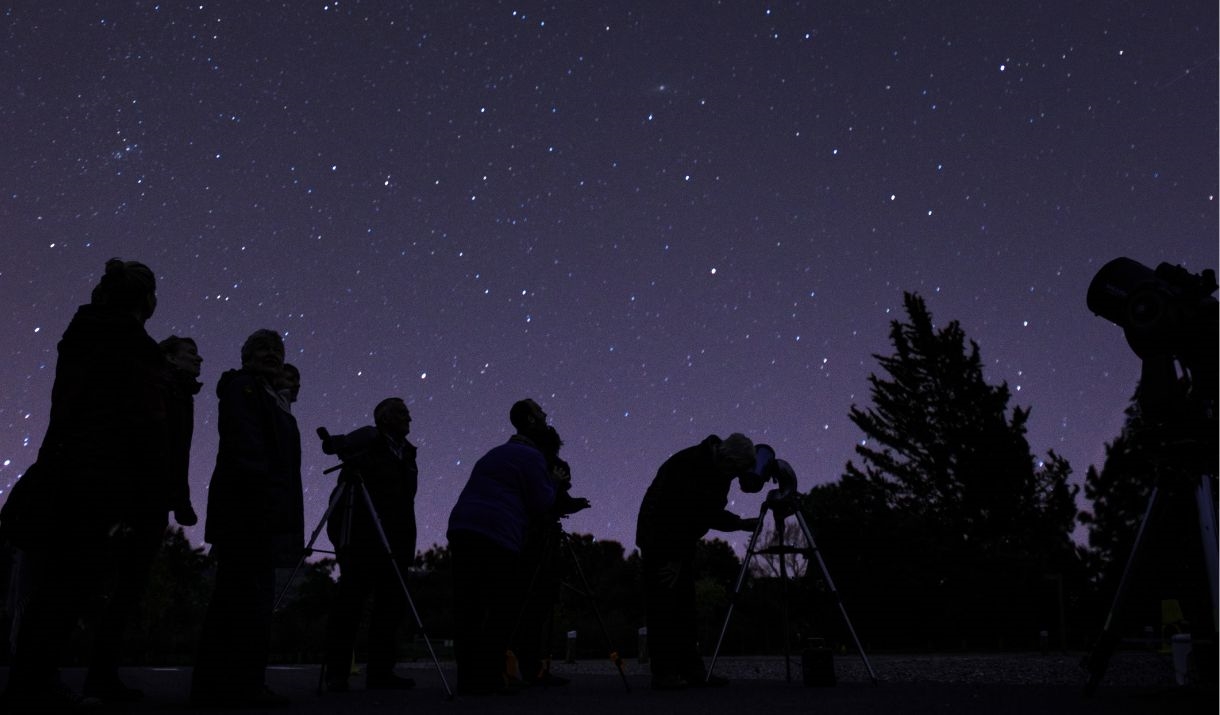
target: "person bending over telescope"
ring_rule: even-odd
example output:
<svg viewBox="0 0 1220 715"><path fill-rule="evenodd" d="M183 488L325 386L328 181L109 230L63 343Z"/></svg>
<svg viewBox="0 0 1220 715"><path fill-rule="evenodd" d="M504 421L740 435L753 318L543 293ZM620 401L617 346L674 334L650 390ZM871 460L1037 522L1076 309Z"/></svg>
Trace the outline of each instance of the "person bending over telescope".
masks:
<svg viewBox="0 0 1220 715"><path fill-rule="evenodd" d="M753 531L758 519L740 517L726 510L728 492L733 480L739 478L744 491L758 492L763 483L753 475L756 448L748 438L736 432L723 440L713 434L699 444L677 452L662 464L643 499L638 516L636 542L642 557L652 688L662 690L682 689L691 686L723 686L729 681L717 675L709 678L697 648L695 581L693 570L697 544L710 529L721 531Z"/></svg>

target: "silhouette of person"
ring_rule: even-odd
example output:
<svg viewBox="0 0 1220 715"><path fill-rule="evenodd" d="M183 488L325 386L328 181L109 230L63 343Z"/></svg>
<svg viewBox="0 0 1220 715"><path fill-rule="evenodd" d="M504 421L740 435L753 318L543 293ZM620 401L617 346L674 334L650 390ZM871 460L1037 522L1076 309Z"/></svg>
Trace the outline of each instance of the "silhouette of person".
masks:
<svg viewBox="0 0 1220 715"><path fill-rule="evenodd" d="M366 445L355 455L344 454L345 466L339 477L341 483L359 479L366 489L395 562L391 562L364 500L353 494L350 517L342 502L331 514L327 527L328 535L335 547L340 570L336 596L331 608L327 628L327 686L332 691L347 692L352 654L365 602L372 596L373 604L368 634L367 689L406 689L414 686L414 680L395 675L397 633L406 613L407 603L400 574L404 579L415 555L416 527L414 504L418 482L415 446L407 440L412 419L404 400L392 396L380 402L373 411L375 426L362 428L360 436L347 436Z"/></svg>
<svg viewBox="0 0 1220 715"><path fill-rule="evenodd" d="M204 534L217 564L215 585L204 620L192 682L191 699L200 704L227 707L265 707L286 705L288 701L265 686L274 599L275 568L293 566L301 554L304 533L302 500L300 435L295 418L281 403L273 385L283 366L284 346L278 333L264 329L253 332L241 347L241 369L225 371L217 384L219 444L216 464L210 483Z"/></svg>
<svg viewBox="0 0 1220 715"><path fill-rule="evenodd" d="M86 599L93 594L106 566L105 551L109 536L133 505L148 497L143 490L164 480L166 431L164 392L167 369L162 355L143 327L156 308L155 275L143 263L110 259L87 305L80 306L60 341L47 430L36 461L14 488L0 518L6 538L21 551L21 590L29 595L22 609L3 709L68 709L81 705L81 698L59 681L58 655L67 642Z"/></svg>
<svg viewBox="0 0 1220 715"><path fill-rule="evenodd" d="M194 396L203 387L198 380L202 361L194 339L171 336L157 345L170 369L166 396L167 440L167 460L165 472L157 483L147 485L127 507L121 526L114 531L110 544L113 584L109 599L97 620L90 662L84 685L83 694L114 702L128 702L142 699L143 693L122 683L118 675L119 656L126 624L136 613L168 524L167 511L172 511L177 524L190 527L198 522L191 503L189 485L189 462L194 420Z"/></svg>
<svg viewBox="0 0 1220 715"><path fill-rule="evenodd" d="M555 428L548 426L545 436L539 440L556 494L552 507L529 522L522 551L522 572L525 576L524 599L510 647L516 656L521 679L530 685L559 686L568 684L568 679L550 672L549 661L544 658L549 652L554 607L559 597L563 573L559 543L564 533L559 520L591 506L587 498L571 496L572 478L570 465L558 455L563 442Z"/></svg>
<svg viewBox="0 0 1220 715"><path fill-rule="evenodd" d="M507 442L487 452L475 465L450 515L447 533L453 567L455 646L458 693L477 695L511 692L504 679L506 649L519 608L522 584L520 558L527 522L552 507L556 491L548 472L546 458L538 445L547 435L547 416L536 402L528 399L515 402L510 411L510 421L517 431Z"/></svg>
<svg viewBox="0 0 1220 715"><path fill-rule="evenodd" d="M645 494L638 516L636 541L641 553L652 680L653 689L680 689L688 686L725 685L727 680L716 675L708 682L705 668L697 647L697 632L694 563L697 544L710 528L720 531L754 530L757 518L742 518L726 510L728 492L734 478L752 472L755 460L754 444L743 435L735 433L722 440L713 434L699 444L677 452L663 463Z"/></svg>
<svg viewBox="0 0 1220 715"><path fill-rule="evenodd" d="M297 402L300 390L301 379L299 369L291 363L284 363L281 371L275 382L276 391L286 409L291 413L291 405Z"/></svg>

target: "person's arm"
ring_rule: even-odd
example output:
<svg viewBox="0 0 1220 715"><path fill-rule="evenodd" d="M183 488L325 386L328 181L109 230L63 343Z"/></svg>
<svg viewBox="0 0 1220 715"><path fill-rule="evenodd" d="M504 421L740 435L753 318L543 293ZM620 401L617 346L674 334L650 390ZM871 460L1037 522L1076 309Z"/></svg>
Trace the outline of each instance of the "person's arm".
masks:
<svg viewBox="0 0 1220 715"><path fill-rule="evenodd" d="M199 521L191 503L189 481L190 453L193 435L193 401L188 396L182 403L167 403L167 408L174 411L169 417L169 429L177 432L170 435L168 442L174 453L169 455L169 475L170 507L173 512L175 522L183 526L193 526Z"/></svg>

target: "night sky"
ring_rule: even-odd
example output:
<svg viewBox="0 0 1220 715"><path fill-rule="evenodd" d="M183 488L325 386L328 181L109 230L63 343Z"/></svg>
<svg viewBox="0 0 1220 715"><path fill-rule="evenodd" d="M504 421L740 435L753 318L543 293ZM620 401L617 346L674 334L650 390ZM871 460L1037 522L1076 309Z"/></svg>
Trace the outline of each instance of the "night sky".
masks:
<svg viewBox="0 0 1220 715"><path fill-rule="evenodd" d="M1215 1L657 2L104 2L27 0L0 4L0 301L0 501L35 457L46 426L58 339L112 256L144 261L158 274L159 308L146 326L153 337L192 335L204 358L191 472L194 504L202 515L216 447L216 378L238 364L242 339L258 327L278 329L304 378L300 402L307 528L316 526L334 481L313 430L345 431L370 422L372 406L385 396L402 396L411 408L420 469L420 549L444 540L446 518L476 459L509 436L511 402L537 398L565 440L576 493L593 501L566 528L633 546L635 511L660 462L709 434L739 431L774 446L807 487L836 479L863 435L847 418L850 405L868 406L867 376L880 370L872 353L889 353L889 321L903 318L902 291L921 293L939 326L956 319L980 346L989 382L1008 381L1016 405L1032 407L1028 438L1036 456L1052 449L1070 459L1077 482L1118 432L1140 368L1120 329L1087 311L1084 291L1111 257L1183 264L1193 272L1217 265L1217 5ZM736 511L754 516L761 498L733 492Z"/></svg>

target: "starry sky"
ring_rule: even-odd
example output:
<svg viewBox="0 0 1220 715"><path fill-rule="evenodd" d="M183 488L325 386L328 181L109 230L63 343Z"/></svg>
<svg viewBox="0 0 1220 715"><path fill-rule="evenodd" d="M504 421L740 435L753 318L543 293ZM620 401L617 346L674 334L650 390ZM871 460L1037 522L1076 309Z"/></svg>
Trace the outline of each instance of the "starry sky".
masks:
<svg viewBox="0 0 1220 715"><path fill-rule="evenodd" d="M564 438L577 494L593 501L566 528L633 546L635 510L659 463L709 434L739 431L774 446L807 486L837 479L863 435L847 418L850 405L869 405L867 383L907 290L921 294L939 325L956 319L981 348L989 382L1008 381L1015 405L1032 408L1028 438L1037 456L1052 449L1070 459L1078 482L1117 434L1140 367L1118 327L1088 313L1084 291L1111 257L1182 264L1194 272L1217 265L1217 6L1214 0L919 1L444 2L137 0L122 2L0 2L0 301L0 501L35 457L46 426L58 339L112 256L144 261L158 274L160 303L149 334L193 336L204 358L191 471L193 501L202 514L216 447L216 378L238 364L243 337L261 326L280 330L304 384L296 412L302 431L307 528L317 524L334 481L313 429L348 430L368 423L379 399L401 395L411 407L421 478L417 505L421 548L443 540L447 515L478 456L509 437L508 408L517 398L535 397ZM761 499L733 491L733 509L756 515Z"/></svg>

